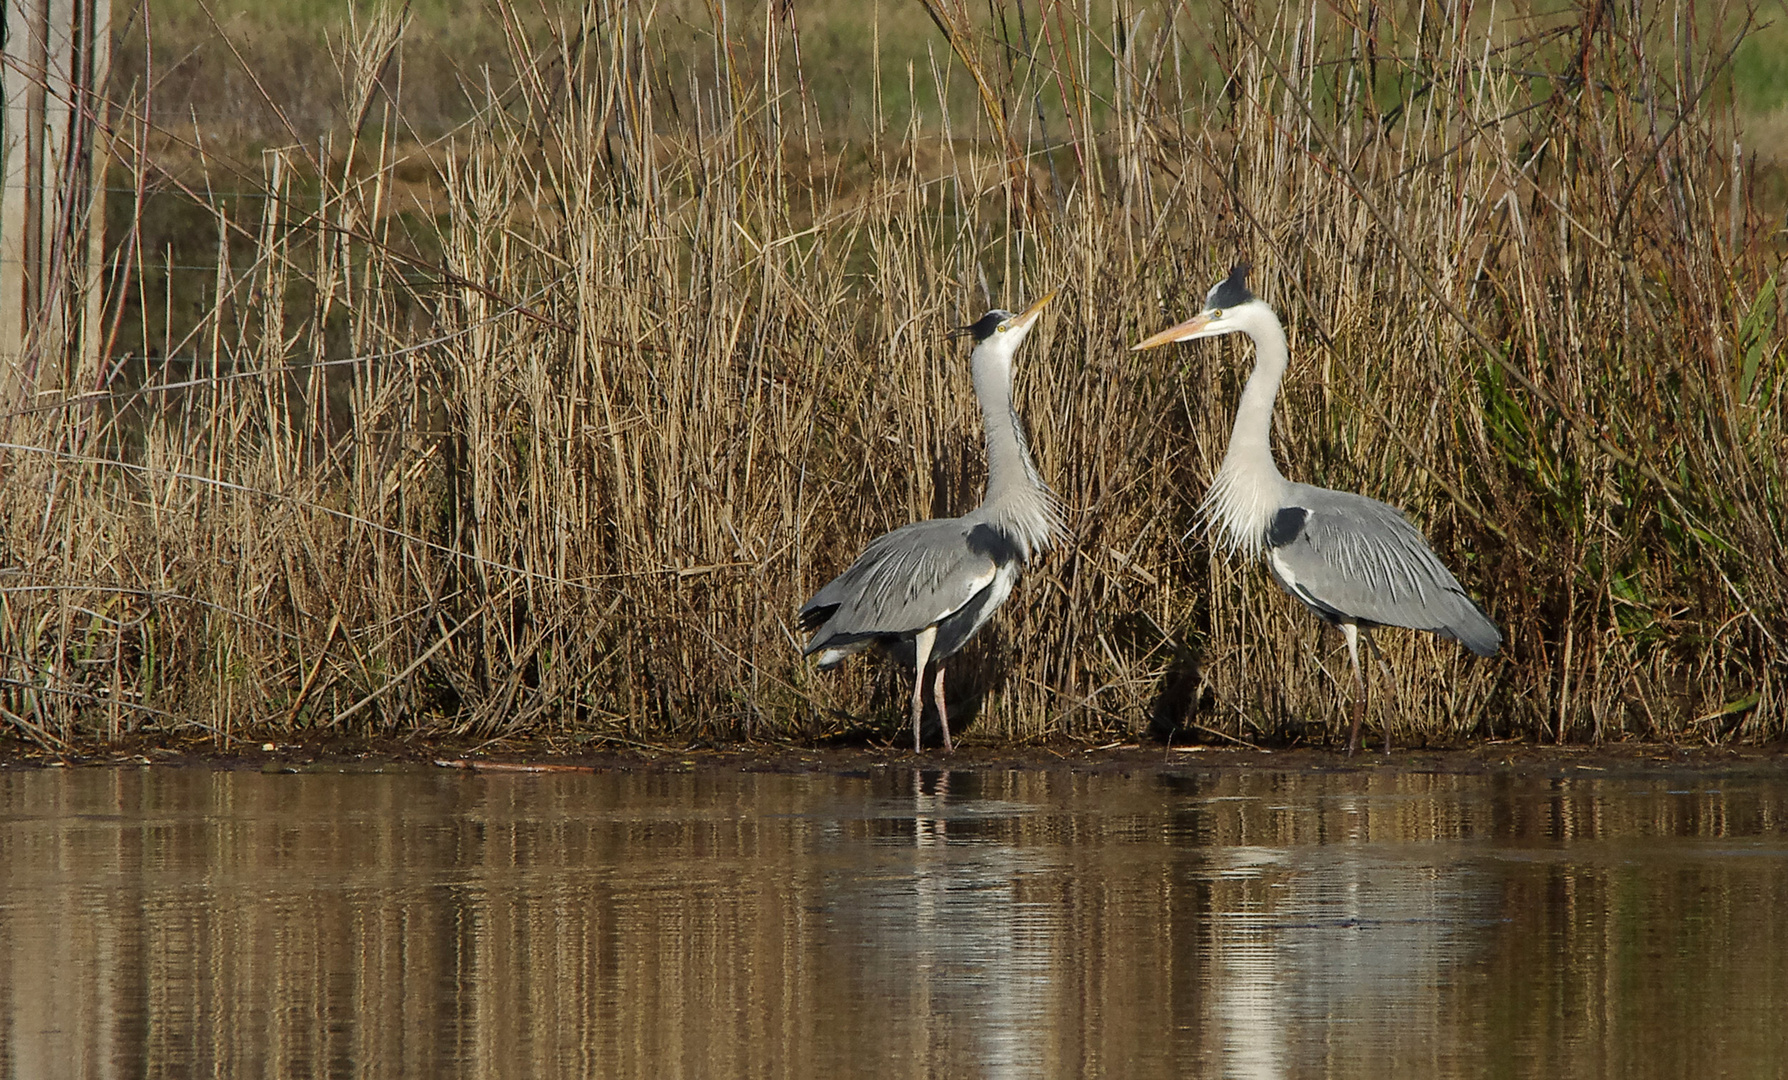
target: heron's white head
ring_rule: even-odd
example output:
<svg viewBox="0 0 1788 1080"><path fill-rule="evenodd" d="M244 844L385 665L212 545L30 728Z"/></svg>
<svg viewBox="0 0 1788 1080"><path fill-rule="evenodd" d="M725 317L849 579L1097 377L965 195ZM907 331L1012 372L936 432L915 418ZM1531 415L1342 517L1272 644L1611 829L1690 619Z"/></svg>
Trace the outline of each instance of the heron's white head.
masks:
<svg viewBox="0 0 1788 1080"><path fill-rule="evenodd" d="M1133 351L1149 349L1170 343L1193 340L1248 330L1251 317L1267 306L1251 294L1244 283L1250 267L1246 262L1235 266L1228 277L1208 290L1203 310L1190 319L1153 335L1134 346Z"/></svg>
<svg viewBox="0 0 1788 1080"><path fill-rule="evenodd" d="M977 351L987 350L997 352L1009 359L1036 323L1043 309L1057 293L1053 290L1018 314L1002 309L991 310L974 323L950 331L950 337L971 336Z"/></svg>

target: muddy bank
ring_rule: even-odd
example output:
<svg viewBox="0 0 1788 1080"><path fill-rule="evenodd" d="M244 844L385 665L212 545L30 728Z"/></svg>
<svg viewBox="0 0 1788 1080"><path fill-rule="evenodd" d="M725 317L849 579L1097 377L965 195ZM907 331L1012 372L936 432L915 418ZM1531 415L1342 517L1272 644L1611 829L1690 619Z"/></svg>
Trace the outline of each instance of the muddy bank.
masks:
<svg viewBox="0 0 1788 1080"><path fill-rule="evenodd" d="M0 739L0 769L91 767L176 767L283 772L386 771L453 769L474 773L724 770L770 772L847 772L884 768L1114 772L1209 770L1361 771L1390 769L1417 772L1470 773L1505 770L1561 776L1677 770L1708 772L1788 769L1788 745L1687 746L1656 743L1613 743L1596 746L1557 746L1506 740L1466 746L1396 748L1390 756L1366 751L1352 757L1333 749L1118 743L1087 745L1063 742L1021 747L960 747L953 755L931 749L920 755L893 745L818 747L771 743L679 748L636 744L574 745L546 740L427 741L340 739L305 741L135 741L59 752L17 739Z"/></svg>

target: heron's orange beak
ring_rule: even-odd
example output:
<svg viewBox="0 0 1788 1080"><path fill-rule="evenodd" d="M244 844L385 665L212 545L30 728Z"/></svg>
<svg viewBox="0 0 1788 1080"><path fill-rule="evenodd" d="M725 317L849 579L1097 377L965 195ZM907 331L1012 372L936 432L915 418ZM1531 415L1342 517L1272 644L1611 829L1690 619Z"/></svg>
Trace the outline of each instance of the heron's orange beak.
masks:
<svg viewBox="0 0 1788 1080"><path fill-rule="evenodd" d="M1170 343L1186 340L1195 336L1206 328L1211 321L1209 316L1202 314L1155 334L1132 347L1132 352L1153 348Z"/></svg>
<svg viewBox="0 0 1788 1080"><path fill-rule="evenodd" d="M1042 310L1057 294L1060 290L1052 290L1033 303L1013 321L1016 326L1027 327L1039 316Z"/></svg>

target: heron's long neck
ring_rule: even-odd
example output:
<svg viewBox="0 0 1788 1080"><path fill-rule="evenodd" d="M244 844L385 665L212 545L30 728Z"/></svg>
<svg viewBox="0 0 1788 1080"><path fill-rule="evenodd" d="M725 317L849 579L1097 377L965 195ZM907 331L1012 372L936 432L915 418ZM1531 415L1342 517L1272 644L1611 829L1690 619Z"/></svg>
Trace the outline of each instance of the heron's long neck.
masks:
<svg viewBox="0 0 1788 1080"><path fill-rule="evenodd" d="M1272 412L1288 360L1288 346L1282 326L1269 309L1261 306L1242 327L1255 345L1255 366L1241 396L1225 458L1216 476L1203 506L1208 526L1221 531L1226 547L1253 555L1263 551L1267 532L1282 503L1286 481L1273 459L1271 448Z"/></svg>
<svg viewBox="0 0 1788 1080"><path fill-rule="evenodd" d="M983 415L987 458L987 484L979 515L1006 534L1019 547L1027 561L1051 545L1062 525L1055 497L1037 474L1019 421L1012 404L1010 358L986 355L978 350L972 360L974 384Z"/></svg>

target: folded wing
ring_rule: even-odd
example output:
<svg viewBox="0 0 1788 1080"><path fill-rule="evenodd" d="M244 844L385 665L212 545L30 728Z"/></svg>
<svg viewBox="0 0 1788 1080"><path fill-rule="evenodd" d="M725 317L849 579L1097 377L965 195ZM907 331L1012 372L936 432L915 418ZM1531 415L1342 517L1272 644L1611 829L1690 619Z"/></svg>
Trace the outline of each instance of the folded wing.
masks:
<svg viewBox="0 0 1788 1080"><path fill-rule="evenodd" d="M1278 512L1269 534L1269 564L1282 585L1324 619L1416 628L1455 638L1479 656L1493 655L1501 645L1501 633L1431 550L1421 533L1396 508L1364 496L1296 483L1286 506Z"/></svg>
<svg viewBox="0 0 1788 1080"><path fill-rule="evenodd" d="M815 594L799 611L802 628L814 634L804 649L804 655L830 650L821 663L831 664L881 638L908 636L940 622L969 605L996 580L1004 553L985 536L987 528L961 518L920 521L877 537L854 563Z"/></svg>

